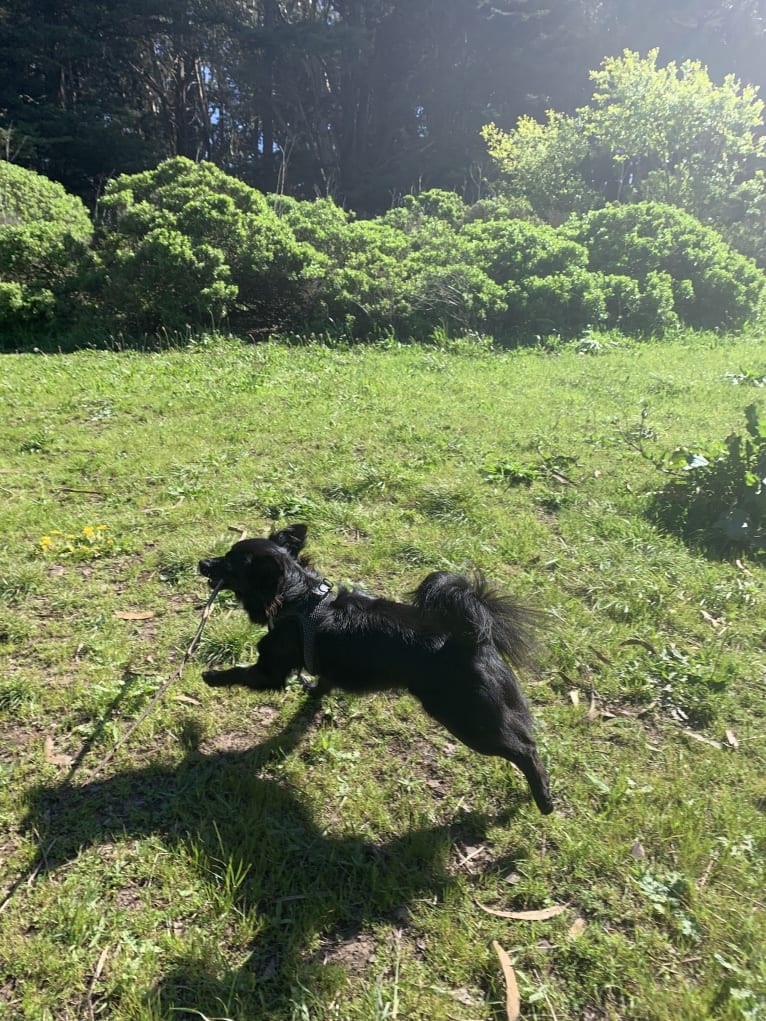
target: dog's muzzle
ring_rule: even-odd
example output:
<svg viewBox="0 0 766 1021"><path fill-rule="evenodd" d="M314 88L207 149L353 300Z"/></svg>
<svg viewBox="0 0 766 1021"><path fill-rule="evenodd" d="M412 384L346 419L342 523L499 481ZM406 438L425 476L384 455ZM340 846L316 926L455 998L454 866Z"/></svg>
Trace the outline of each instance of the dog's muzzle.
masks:
<svg viewBox="0 0 766 1021"><path fill-rule="evenodd" d="M199 561L198 566L198 570L200 574L208 579L211 586L224 582L226 573L223 567L222 558L207 558Z"/></svg>

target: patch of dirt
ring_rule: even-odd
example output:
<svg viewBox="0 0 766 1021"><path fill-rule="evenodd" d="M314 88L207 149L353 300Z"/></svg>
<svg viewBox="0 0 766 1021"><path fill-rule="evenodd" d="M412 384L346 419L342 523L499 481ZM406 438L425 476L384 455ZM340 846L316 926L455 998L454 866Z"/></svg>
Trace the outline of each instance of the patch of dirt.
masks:
<svg viewBox="0 0 766 1021"><path fill-rule="evenodd" d="M8 725L0 728L0 762L12 762L18 759L25 761L35 756L42 751L44 735L39 729L28 725Z"/></svg>
<svg viewBox="0 0 766 1021"><path fill-rule="evenodd" d="M489 842L472 844L456 843L448 867L451 874L462 872L472 876L484 873L493 860L492 846Z"/></svg>
<svg viewBox="0 0 766 1021"><path fill-rule="evenodd" d="M368 973L370 965L377 960L377 949L375 941L369 933L354 932L345 938L341 938L324 946L317 954L315 959L325 965L341 965L350 976L362 976Z"/></svg>
<svg viewBox="0 0 766 1021"><path fill-rule="evenodd" d="M278 716L278 710L268 706L258 706L249 711L249 715L255 718L260 725L246 731L242 730L231 731L212 735L204 739L199 746L199 751L206 755L247 751L255 745L262 741L270 726Z"/></svg>
<svg viewBox="0 0 766 1021"><path fill-rule="evenodd" d="M145 899L140 887L131 886L121 888L117 891L113 899L114 906L119 909L133 911L137 912L143 908L145 904Z"/></svg>
<svg viewBox="0 0 766 1021"><path fill-rule="evenodd" d="M0 840L0 860L5 864L9 863L19 851L23 842L16 828L5 832ZM0 894L0 901L3 899Z"/></svg>

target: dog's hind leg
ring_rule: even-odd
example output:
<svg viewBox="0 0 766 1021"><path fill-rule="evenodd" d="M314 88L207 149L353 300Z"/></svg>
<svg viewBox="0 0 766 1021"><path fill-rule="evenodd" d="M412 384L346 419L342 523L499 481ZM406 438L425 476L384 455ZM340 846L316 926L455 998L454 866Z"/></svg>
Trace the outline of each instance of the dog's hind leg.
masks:
<svg viewBox="0 0 766 1021"><path fill-rule="evenodd" d="M542 814L549 814L555 810L550 790L548 774L539 757L535 747L523 752L517 747L510 747L506 746L496 754L498 754L512 763L520 770L526 779L533 797L539 809Z"/></svg>

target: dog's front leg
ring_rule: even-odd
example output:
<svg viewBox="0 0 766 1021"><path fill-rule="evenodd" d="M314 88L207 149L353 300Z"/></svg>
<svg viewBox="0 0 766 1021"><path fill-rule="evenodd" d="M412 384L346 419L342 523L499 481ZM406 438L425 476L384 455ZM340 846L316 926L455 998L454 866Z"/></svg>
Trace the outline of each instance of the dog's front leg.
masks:
<svg viewBox="0 0 766 1021"><path fill-rule="evenodd" d="M248 666L239 666L223 670L209 670L203 672L202 677L205 683L212 687L244 686L254 690L278 690L284 687L286 678L267 673L262 670L260 664Z"/></svg>
<svg viewBox="0 0 766 1021"><path fill-rule="evenodd" d="M265 635L258 644L258 660L256 664L248 666L238 666L223 670L210 670L203 672L202 677L206 684L213 687L243 686L255 690L279 690L285 687L288 676L297 669L300 663L292 643L284 640L284 634L276 630Z"/></svg>

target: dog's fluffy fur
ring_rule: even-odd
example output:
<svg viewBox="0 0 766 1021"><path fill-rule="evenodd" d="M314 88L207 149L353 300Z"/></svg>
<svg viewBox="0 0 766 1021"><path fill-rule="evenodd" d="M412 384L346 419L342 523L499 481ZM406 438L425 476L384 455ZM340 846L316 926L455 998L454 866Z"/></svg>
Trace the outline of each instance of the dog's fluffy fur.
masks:
<svg viewBox="0 0 766 1021"><path fill-rule="evenodd" d="M210 581L234 592L253 622L270 628L258 645L259 658L256 665L203 673L204 680L211 686L243 685L256 690L282 689L289 676L305 666L318 675L317 695L335 688L358 692L404 687L419 700L427 712L467 746L483 754L505 757L521 770L542 813L554 810L547 775L538 755L529 710L512 668L528 660L527 613L506 597L493 591L484 579L436 571L423 580L407 603L390 601L343 589L333 598L322 591L323 580L301 553L306 540L307 526L296 524L263 538L239 540L225 556L201 560L198 571ZM310 631L311 663L306 664L307 651L306 631Z"/></svg>

